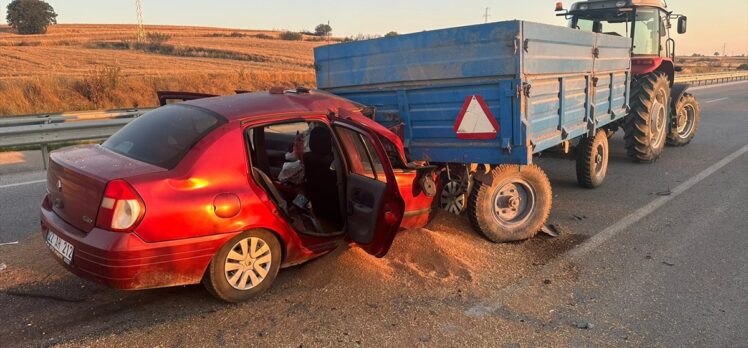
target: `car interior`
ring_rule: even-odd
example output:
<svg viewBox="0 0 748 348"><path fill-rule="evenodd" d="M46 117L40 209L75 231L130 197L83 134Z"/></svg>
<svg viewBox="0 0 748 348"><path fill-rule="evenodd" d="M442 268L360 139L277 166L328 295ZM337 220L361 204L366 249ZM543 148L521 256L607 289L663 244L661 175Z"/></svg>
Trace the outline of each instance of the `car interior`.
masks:
<svg viewBox="0 0 748 348"><path fill-rule="evenodd" d="M335 236L343 233L344 221L341 204L342 200L344 177L342 162L330 127L320 122L286 122L247 129L247 137L253 178L268 194L297 232L314 236Z"/></svg>

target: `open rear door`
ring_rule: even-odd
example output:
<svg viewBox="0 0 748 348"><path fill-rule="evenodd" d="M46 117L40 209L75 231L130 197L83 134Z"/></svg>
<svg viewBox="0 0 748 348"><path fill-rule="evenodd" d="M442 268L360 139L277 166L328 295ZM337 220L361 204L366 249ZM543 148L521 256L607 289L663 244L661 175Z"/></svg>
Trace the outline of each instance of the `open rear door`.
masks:
<svg viewBox="0 0 748 348"><path fill-rule="evenodd" d="M336 120L334 124L335 132L342 148L347 165L346 196L346 226L350 239L367 252L378 257L383 257L388 251L399 228L404 214L405 204L399 192L396 178L383 146L375 134L354 122L346 120Z"/></svg>

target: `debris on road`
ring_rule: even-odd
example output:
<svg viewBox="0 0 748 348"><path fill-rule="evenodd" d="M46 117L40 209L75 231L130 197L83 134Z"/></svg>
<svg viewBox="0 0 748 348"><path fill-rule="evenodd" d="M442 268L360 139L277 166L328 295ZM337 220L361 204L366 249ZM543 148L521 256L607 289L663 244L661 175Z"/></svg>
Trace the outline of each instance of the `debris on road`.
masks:
<svg viewBox="0 0 748 348"><path fill-rule="evenodd" d="M581 221L587 219L588 217L584 215L581 216L574 214L573 217L576 220Z"/></svg>
<svg viewBox="0 0 748 348"><path fill-rule="evenodd" d="M0 243L0 246L17 245L20 243L17 241L12 241L14 242L10 242Z"/></svg>
<svg viewBox="0 0 748 348"><path fill-rule="evenodd" d="M575 328L587 330L588 329L592 329L594 328L594 324L589 322L581 321L583 322L575 322L577 321L571 323Z"/></svg>
<svg viewBox="0 0 748 348"><path fill-rule="evenodd" d="M668 266L673 266L676 264L667 261L663 261L662 263Z"/></svg>
<svg viewBox="0 0 748 348"><path fill-rule="evenodd" d="M547 224L549 225L545 225L541 228L541 232L542 232L552 237L558 237L560 236L559 227L553 224Z"/></svg>
<svg viewBox="0 0 748 348"><path fill-rule="evenodd" d="M658 196L668 196L672 195L673 192L669 189L668 190L656 192L654 194Z"/></svg>

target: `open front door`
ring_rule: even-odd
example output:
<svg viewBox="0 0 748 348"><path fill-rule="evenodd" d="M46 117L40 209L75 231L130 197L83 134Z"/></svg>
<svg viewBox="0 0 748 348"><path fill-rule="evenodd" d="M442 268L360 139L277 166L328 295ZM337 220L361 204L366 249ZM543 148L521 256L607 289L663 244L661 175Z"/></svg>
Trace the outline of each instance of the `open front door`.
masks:
<svg viewBox="0 0 748 348"><path fill-rule="evenodd" d="M347 165L346 196L346 226L350 239L367 252L378 257L383 257L388 251L399 228L404 214L405 204L399 192L395 175L384 148L380 141L372 132L360 127L355 122L344 120L337 120L334 124L335 132L342 148Z"/></svg>

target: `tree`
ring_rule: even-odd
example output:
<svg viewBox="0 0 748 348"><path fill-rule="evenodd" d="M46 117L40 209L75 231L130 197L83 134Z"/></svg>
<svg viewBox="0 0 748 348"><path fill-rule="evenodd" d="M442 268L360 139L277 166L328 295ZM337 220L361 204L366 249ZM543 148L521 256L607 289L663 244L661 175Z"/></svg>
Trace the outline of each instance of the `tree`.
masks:
<svg viewBox="0 0 748 348"><path fill-rule="evenodd" d="M714 52L714 56L720 56L720 53L718 52Z"/></svg>
<svg viewBox="0 0 748 348"><path fill-rule="evenodd" d="M13 0L7 7L7 23L20 34L43 34L47 32L47 27L51 24L57 24L57 15L51 5L41 0Z"/></svg>
<svg viewBox="0 0 748 348"><path fill-rule="evenodd" d="M386 37L394 37L399 35L398 33L394 31L391 31L387 33L383 36Z"/></svg>
<svg viewBox="0 0 748 348"><path fill-rule="evenodd" d="M328 36L332 33L332 29L333 30L331 26L327 24L319 24L315 29L315 34L319 36Z"/></svg>

